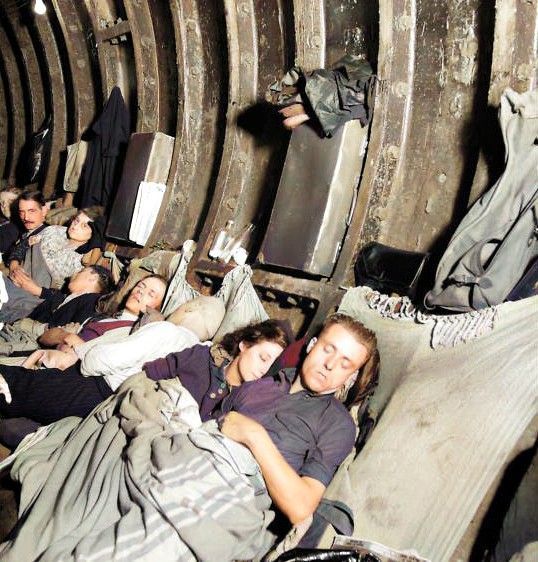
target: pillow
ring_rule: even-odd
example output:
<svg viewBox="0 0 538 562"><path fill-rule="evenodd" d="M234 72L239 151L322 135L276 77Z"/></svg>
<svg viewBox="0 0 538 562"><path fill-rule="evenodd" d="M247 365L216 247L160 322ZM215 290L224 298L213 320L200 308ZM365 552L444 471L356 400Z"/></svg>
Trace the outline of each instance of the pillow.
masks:
<svg viewBox="0 0 538 562"><path fill-rule="evenodd" d="M224 302L226 309L224 317L213 339L214 342L219 342L224 335L251 324L260 322L270 319L262 304L251 282L252 271L249 265L243 265L235 268L226 274L221 287L215 296Z"/></svg>

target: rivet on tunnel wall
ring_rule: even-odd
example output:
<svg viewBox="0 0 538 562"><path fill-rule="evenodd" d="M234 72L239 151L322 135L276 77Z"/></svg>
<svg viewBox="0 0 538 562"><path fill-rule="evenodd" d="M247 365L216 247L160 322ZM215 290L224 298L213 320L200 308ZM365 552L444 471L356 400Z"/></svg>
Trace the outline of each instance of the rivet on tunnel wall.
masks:
<svg viewBox="0 0 538 562"><path fill-rule="evenodd" d="M400 81L395 84L393 88L394 94L398 97L402 98L407 96L409 91L409 87L408 83Z"/></svg>
<svg viewBox="0 0 538 562"><path fill-rule="evenodd" d="M523 63L523 64L518 65L517 69L516 74L518 81L522 81L523 82L529 80L530 77L532 72L532 65L531 65L527 63Z"/></svg>
<svg viewBox="0 0 538 562"><path fill-rule="evenodd" d="M225 205L228 209L232 211L235 210L237 204L237 200L235 197L231 197L226 199Z"/></svg>
<svg viewBox="0 0 538 562"><path fill-rule="evenodd" d="M250 13L250 6L248 2L242 2L238 7L238 13L243 16L248 16Z"/></svg>
<svg viewBox="0 0 538 562"><path fill-rule="evenodd" d="M447 179L447 177L445 173L442 172L438 174L437 179L438 183L442 185L446 183Z"/></svg>
<svg viewBox="0 0 538 562"><path fill-rule="evenodd" d="M457 119L460 119L462 116L462 101L461 96L460 94L456 94L453 99L450 103L449 108L450 114Z"/></svg>
<svg viewBox="0 0 538 562"><path fill-rule="evenodd" d="M429 199L426 201L425 209L424 209L426 214L430 214L432 210L433 206L433 203L431 198L427 198Z"/></svg>
<svg viewBox="0 0 538 562"><path fill-rule="evenodd" d="M251 53L245 53L241 58L241 64L248 67L252 67L254 63L254 61L253 57Z"/></svg>
<svg viewBox="0 0 538 562"><path fill-rule="evenodd" d="M386 154L389 159L396 160L399 158L400 154L400 147L396 145L391 145L386 148Z"/></svg>
<svg viewBox="0 0 538 562"><path fill-rule="evenodd" d="M322 44L321 37L319 34L312 34L307 38L306 42L309 47L319 48Z"/></svg>
<svg viewBox="0 0 538 562"><path fill-rule="evenodd" d="M408 14L404 14L395 18L395 24L394 26L396 30L401 31L406 31L410 29L411 27L411 18Z"/></svg>

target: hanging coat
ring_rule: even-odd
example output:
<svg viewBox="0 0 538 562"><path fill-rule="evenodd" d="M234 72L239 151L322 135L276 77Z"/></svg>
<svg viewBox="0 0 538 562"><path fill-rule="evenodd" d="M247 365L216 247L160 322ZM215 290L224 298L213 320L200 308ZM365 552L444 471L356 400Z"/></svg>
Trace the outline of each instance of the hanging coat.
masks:
<svg viewBox="0 0 538 562"><path fill-rule="evenodd" d="M80 189L79 188L80 199L77 206L83 208L95 205L100 205L107 208L112 199L123 160L124 151L130 135L130 118L120 88L116 86L112 91L108 100L100 116L94 124L91 129L93 135L91 139Z"/></svg>

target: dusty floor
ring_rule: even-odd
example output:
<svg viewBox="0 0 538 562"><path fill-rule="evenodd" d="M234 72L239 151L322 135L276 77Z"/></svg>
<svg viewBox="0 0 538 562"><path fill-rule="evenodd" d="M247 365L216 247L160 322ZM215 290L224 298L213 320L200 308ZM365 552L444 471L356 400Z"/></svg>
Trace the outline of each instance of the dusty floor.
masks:
<svg viewBox="0 0 538 562"><path fill-rule="evenodd" d="M6 473L0 476L0 540L2 540L12 528L16 520L17 509L16 498L16 493L13 484ZM7 457L10 451L1 445L0 446L0 461Z"/></svg>

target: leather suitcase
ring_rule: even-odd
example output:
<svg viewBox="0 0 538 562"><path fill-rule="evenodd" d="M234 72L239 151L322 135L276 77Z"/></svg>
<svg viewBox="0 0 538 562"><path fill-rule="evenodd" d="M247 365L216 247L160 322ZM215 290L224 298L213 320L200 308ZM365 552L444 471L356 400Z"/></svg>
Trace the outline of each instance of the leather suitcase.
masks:
<svg viewBox="0 0 538 562"><path fill-rule="evenodd" d="M330 277L335 266L353 208L363 157L361 150L366 139L367 127L362 128L358 120L346 122L331 138L322 138L309 126L303 125L294 130L291 137L269 225L258 258L260 262L306 272L310 274Z"/></svg>
<svg viewBox="0 0 538 562"><path fill-rule="evenodd" d="M106 232L107 237L122 242L133 244L128 237L139 185L142 181L166 184L171 164L175 138L160 132L154 133L135 133L131 135L128 146L120 183L114 201L112 205Z"/></svg>

